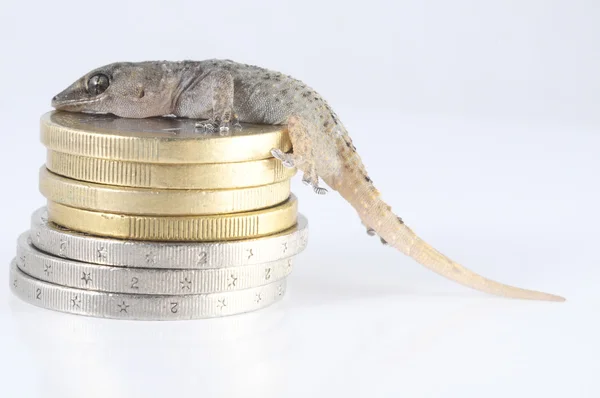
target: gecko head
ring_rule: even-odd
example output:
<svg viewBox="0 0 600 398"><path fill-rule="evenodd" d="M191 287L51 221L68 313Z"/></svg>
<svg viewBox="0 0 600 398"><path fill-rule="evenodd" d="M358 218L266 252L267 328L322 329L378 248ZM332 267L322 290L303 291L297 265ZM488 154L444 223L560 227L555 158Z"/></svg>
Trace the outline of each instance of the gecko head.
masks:
<svg viewBox="0 0 600 398"><path fill-rule="evenodd" d="M164 65L149 62L131 63L118 62L106 65L90 71L52 98L51 106L58 110L93 113L109 113L117 116L134 118L156 116L162 115L166 101L164 92L160 92L164 74Z"/></svg>

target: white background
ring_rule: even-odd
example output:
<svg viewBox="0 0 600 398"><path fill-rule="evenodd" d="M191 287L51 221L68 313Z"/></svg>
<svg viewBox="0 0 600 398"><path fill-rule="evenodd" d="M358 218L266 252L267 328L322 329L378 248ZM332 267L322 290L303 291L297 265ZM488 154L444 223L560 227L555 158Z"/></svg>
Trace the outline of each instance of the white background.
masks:
<svg viewBox="0 0 600 398"><path fill-rule="evenodd" d="M316 397L599 397L599 286L600 58L600 5L596 0L428 1L304 1L293 4L282 1L54 1L44 2L4 1L0 9L0 81L2 204L0 295L0 397ZM335 193L320 197L294 179L294 190L310 223L309 247L299 259L284 301L260 312L215 320L172 323L156 323L101 320L44 311L18 301L8 290L8 268L19 234L27 229L31 212L45 203L37 188L37 173L46 156L38 135L39 116L50 110L50 98L88 70L115 61L203 59L226 58L279 70L305 81L327 99L348 128L374 182L390 205L413 229L441 251L475 271L505 283L565 295L567 303L526 302L488 296L447 281L366 235L353 209Z"/></svg>

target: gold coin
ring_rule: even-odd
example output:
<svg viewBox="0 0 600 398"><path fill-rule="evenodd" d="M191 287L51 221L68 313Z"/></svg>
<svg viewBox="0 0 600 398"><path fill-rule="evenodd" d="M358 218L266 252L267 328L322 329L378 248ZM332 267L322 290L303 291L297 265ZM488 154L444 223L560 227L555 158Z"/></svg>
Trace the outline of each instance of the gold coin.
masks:
<svg viewBox="0 0 600 398"><path fill-rule="evenodd" d="M106 115L51 111L41 117L41 141L49 149L75 155L104 159L148 163L219 163L238 162L271 158L271 149L277 148L287 153L291 148L291 143L285 126L242 124L242 130L230 129L229 133L223 136L218 133L204 133L195 128L195 120L171 117L134 119Z"/></svg>
<svg viewBox="0 0 600 398"><path fill-rule="evenodd" d="M78 180L101 184L147 188L178 189L223 189L249 187L271 184L292 178L296 174L297 169L284 167L280 161L274 158L234 163L192 164L165 164L128 162L78 156L54 151L48 150L46 164L47 168L51 171L62 176Z"/></svg>
<svg viewBox="0 0 600 398"><path fill-rule="evenodd" d="M273 184L247 188L220 190L155 190L144 188L134 188L105 185L84 182L63 177L53 173L42 167L39 174L39 190L48 200L68 206L90 210L117 213L149 215L195 215L236 213L255 210L274 206L287 200L290 195L290 180L286 180Z"/></svg>
<svg viewBox="0 0 600 398"><path fill-rule="evenodd" d="M65 228L98 236L104 236L132 240L155 241L224 241L254 238L274 234L282 231L295 225L297 218L297 199L292 193L289 199L280 205L266 209L236 214L191 216L150 216L124 215L112 213L96 212L65 206L48 200L47 211L49 221Z"/></svg>

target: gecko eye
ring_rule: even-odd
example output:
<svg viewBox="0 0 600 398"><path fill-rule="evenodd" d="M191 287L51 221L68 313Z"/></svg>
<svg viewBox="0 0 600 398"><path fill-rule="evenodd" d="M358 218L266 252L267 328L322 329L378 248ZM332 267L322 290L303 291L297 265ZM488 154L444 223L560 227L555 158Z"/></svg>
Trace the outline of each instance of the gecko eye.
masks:
<svg viewBox="0 0 600 398"><path fill-rule="evenodd" d="M109 84L109 79L106 75L102 74L98 74L91 77L88 81L87 86L87 92L93 95L98 95L104 92L108 88Z"/></svg>

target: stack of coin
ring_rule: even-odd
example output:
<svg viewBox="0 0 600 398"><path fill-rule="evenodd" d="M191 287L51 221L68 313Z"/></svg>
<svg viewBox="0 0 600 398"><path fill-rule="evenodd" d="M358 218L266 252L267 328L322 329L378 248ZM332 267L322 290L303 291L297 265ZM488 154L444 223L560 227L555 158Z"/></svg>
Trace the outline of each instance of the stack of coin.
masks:
<svg viewBox="0 0 600 398"><path fill-rule="evenodd" d="M246 312L265 307L284 296L286 278L291 272L294 258L307 244L307 219L297 212L297 199L290 191L290 180L297 170L285 167L270 154L273 147L288 152L292 147L282 126L242 125L242 129L225 134L198 132L192 120L176 118L126 119L113 116L60 112L50 112L41 118L41 141L48 148L46 164L40 169L39 186L48 204L32 214L31 229L20 236L11 270L12 288L16 295L33 304L55 310L98 317L157 320L207 318Z"/></svg>

